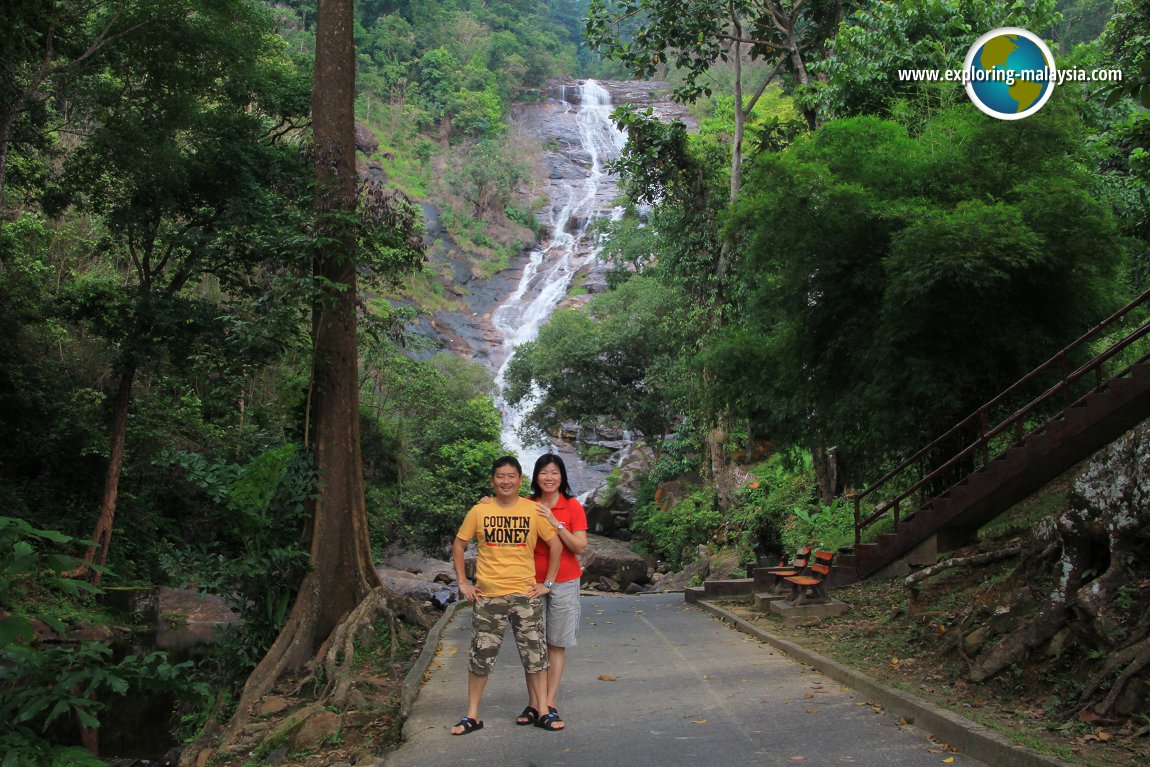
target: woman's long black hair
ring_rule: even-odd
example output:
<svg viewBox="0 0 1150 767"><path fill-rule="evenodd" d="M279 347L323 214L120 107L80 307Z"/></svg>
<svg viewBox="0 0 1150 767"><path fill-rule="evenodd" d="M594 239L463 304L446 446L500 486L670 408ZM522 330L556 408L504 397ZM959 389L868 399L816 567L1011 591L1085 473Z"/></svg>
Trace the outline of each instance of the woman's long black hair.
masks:
<svg viewBox="0 0 1150 767"><path fill-rule="evenodd" d="M538 483L538 476L542 469L549 465L553 464L557 466L561 475L561 480L558 490L560 494L569 499L574 497L568 482L568 477L564 462L560 456L552 453L545 453L536 460L531 479L531 500L538 500L543 493Z"/></svg>

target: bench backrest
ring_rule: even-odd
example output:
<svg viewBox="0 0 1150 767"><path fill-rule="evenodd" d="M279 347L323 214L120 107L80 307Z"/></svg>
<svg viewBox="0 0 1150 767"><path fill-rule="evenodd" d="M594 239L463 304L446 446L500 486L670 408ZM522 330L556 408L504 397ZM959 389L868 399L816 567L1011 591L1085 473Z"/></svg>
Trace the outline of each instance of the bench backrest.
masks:
<svg viewBox="0 0 1150 767"><path fill-rule="evenodd" d="M825 577L830 571L834 556L834 551L819 550L814 553L814 558L815 562L810 567L811 571L819 574Z"/></svg>
<svg viewBox="0 0 1150 767"><path fill-rule="evenodd" d="M790 566L800 568L806 568L811 554L812 548L810 545L797 551L790 565Z"/></svg>

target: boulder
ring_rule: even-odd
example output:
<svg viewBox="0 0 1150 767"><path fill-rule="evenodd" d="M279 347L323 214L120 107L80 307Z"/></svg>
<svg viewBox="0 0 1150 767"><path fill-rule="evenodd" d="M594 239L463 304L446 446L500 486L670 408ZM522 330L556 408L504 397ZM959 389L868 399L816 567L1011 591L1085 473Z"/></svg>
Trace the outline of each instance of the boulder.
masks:
<svg viewBox="0 0 1150 767"><path fill-rule="evenodd" d="M601 578L606 578L619 589L625 590L629 585L636 582L643 583L647 581L647 566L642 556L631 550L625 542L595 534L589 534L587 548L582 556L583 576L582 581L586 584L598 583Z"/></svg>
<svg viewBox="0 0 1150 767"><path fill-rule="evenodd" d="M164 586L157 590L158 609L161 616L168 614L177 614L185 616L185 624L190 627L195 624L204 624L212 626L232 624L239 621L239 616L227 600L215 595L201 593L192 589L178 589Z"/></svg>
<svg viewBox="0 0 1150 767"><path fill-rule="evenodd" d="M377 151L379 147L379 143L374 133L366 124L357 122L355 126L355 138L357 151L367 154L371 154Z"/></svg>
<svg viewBox="0 0 1150 767"><path fill-rule="evenodd" d="M270 696L261 700L256 707L256 715L261 716L274 715L282 712L294 705L294 702L286 698L278 696Z"/></svg>
<svg viewBox="0 0 1150 767"><path fill-rule="evenodd" d="M698 474L692 473L677 477L672 480L660 484L656 490L655 500L659 507L664 512L668 511L702 486L702 479Z"/></svg>
<svg viewBox="0 0 1150 767"><path fill-rule="evenodd" d="M683 570L677 573L669 574L659 579L648 591L661 592L680 591L689 586L708 579L723 579L746 577L746 567L742 563L738 554L734 550L724 549L713 555L708 555L705 550L701 552L699 558L685 566Z"/></svg>
<svg viewBox="0 0 1150 767"><path fill-rule="evenodd" d="M659 593L683 591L687 586L700 583L710 575L710 561L703 559L689 564L680 572L666 575L657 581L648 591Z"/></svg>
<svg viewBox="0 0 1150 767"><path fill-rule="evenodd" d="M338 732L341 726L341 719L339 715L330 711L319 711L305 720L291 736L291 743L293 750L299 751L314 745Z"/></svg>
<svg viewBox="0 0 1150 767"><path fill-rule="evenodd" d="M457 599L458 593L455 585L448 585L400 571L377 568L378 573L384 585L389 589L399 595L409 597L419 602L429 602L440 608L444 607Z"/></svg>
<svg viewBox="0 0 1150 767"><path fill-rule="evenodd" d="M447 561L429 557L419 552L393 546L383 552L380 558L380 566L385 569L403 571L430 581L442 580L441 576L446 577L448 582L454 582L455 578L453 565Z"/></svg>

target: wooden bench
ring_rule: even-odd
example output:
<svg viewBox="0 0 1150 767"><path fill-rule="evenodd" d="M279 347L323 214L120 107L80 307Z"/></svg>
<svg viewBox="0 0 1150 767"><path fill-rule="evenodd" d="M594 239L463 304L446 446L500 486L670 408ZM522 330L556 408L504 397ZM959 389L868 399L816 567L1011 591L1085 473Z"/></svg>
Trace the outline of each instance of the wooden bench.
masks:
<svg viewBox="0 0 1150 767"><path fill-rule="evenodd" d="M834 551L819 550L814 552L813 561L809 566L807 574L796 574L784 577L784 581L791 583L791 594L787 597L787 601L795 602L802 598L803 603L827 602L826 583L834 557Z"/></svg>
<svg viewBox="0 0 1150 767"><path fill-rule="evenodd" d="M790 576L798 576L803 574L807 569L812 549L810 545L797 551L790 564L767 568L757 568L756 576L761 575L768 576L774 579L769 585L775 589L780 589L783 584L783 578Z"/></svg>

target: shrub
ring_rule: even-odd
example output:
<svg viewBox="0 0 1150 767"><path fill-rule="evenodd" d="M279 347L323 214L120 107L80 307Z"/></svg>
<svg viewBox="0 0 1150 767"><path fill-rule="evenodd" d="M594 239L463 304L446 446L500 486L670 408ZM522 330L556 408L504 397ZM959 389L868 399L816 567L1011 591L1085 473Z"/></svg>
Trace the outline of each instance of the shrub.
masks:
<svg viewBox="0 0 1150 767"><path fill-rule="evenodd" d="M650 503L636 510L632 518L631 528L637 541L651 553L661 558L673 567L678 568L693 558L693 551L697 546L709 542L722 521L713 490L700 490L688 496L667 511L661 511L657 505Z"/></svg>

